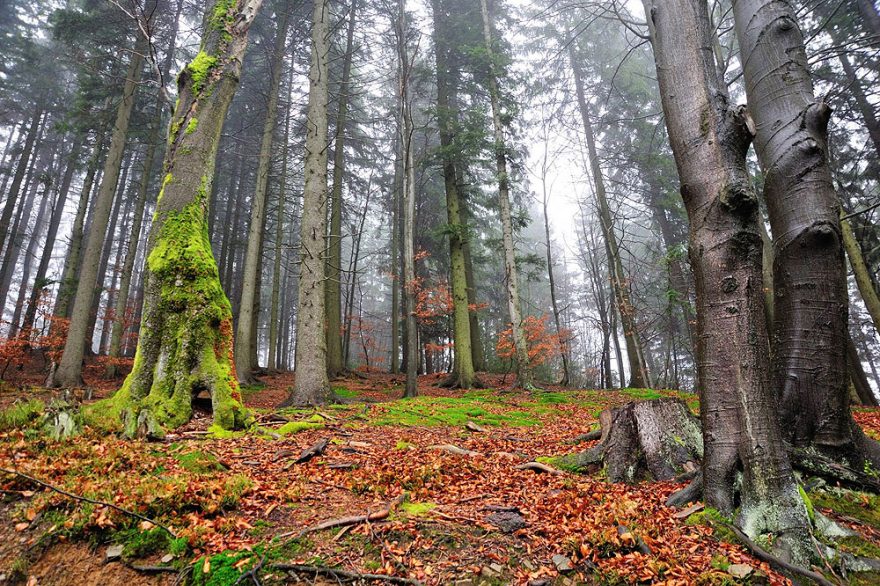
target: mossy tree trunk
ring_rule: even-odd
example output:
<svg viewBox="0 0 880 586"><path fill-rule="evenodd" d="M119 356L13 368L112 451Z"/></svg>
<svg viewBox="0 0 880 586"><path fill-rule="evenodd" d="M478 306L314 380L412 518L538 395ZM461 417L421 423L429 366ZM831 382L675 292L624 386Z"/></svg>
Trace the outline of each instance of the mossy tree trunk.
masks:
<svg viewBox="0 0 880 586"><path fill-rule="evenodd" d="M178 77L179 100L172 117L164 166L165 177L159 195L148 247L145 272L144 303L139 342L132 372L111 402L121 416L127 435L161 434L163 428L179 426L191 418L193 396L203 390L210 392L215 425L227 430L244 426L247 416L241 402L233 364L233 331L231 306L221 286L208 235L208 207L218 147L224 120L239 80L248 31L262 0L217 0L208 7L205 31L199 53Z"/></svg>
<svg viewBox="0 0 880 586"><path fill-rule="evenodd" d="M295 380L293 393L283 404L308 405L325 404L333 398L327 374L327 360L325 326L325 296L326 232L328 140L328 70L330 15L327 0L315 0L312 22L311 57L305 152L303 201L300 243L300 266L295 354Z"/></svg>
<svg viewBox="0 0 880 586"><path fill-rule="evenodd" d="M450 269L453 305L454 371L445 384L452 387L471 388L476 382L471 345L470 322L464 252L464 241L467 237L461 217L461 195L456 175L455 158L453 152L457 110L453 107L455 88L454 77L460 73L452 66L450 57L451 47L450 31L445 23L448 18L446 3L441 0L432 0L431 4L433 9L437 91L437 111L445 188L450 252Z"/></svg>
<svg viewBox="0 0 880 586"><path fill-rule="evenodd" d="M272 159L279 95L287 38L290 8L286 4L282 4L279 24L277 29L271 65L271 77L260 149L258 166L245 254L236 334L235 365L239 383L246 384L256 382L253 371L258 365L255 361L257 320L259 315L259 281L261 276L263 235L266 221L266 207L270 170Z"/></svg>
<svg viewBox="0 0 880 586"><path fill-rule="evenodd" d="M752 138L744 115L729 104L726 87L717 70L712 52L705 49L712 46L712 29L706 4L687 0L644 0L667 128L681 182L681 192L688 213L690 229L690 256L696 286L697 330L697 372L705 456L702 468L705 503L731 515L738 509L738 523L750 537L771 533L775 546L785 548L796 563L805 564L813 557L808 515L793 474L777 419L777 402L769 380L769 352L762 286L762 241L758 228L758 199L751 186L746 167L746 154ZM742 473L742 484L737 495L736 478Z"/></svg>
<svg viewBox="0 0 880 586"><path fill-rule="evenodd" d="M744 78L751 117L754 121L755 149L765 177L764 189L774 241L774 385L782 395L781 415L788 440L798 450L812 450L862 471L868 461L875 467L880 467L880 444L866 438L853 420L850 412L846 354L848 299L843 241L838 203L828 162L827 127L831 112L825 101L815 98L803 37L792 4L782 0L739 0L733 4L736 34L741 48Z"/></svg>

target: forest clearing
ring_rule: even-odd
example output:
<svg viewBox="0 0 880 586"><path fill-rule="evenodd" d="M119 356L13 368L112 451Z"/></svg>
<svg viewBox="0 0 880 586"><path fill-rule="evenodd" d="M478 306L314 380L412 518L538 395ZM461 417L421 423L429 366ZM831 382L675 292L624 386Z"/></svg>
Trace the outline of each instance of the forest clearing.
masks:
<svg viewBox="0 0 880 586"><path fill-rule="evenodd" d="M596 585L880 585L880 4L868 0L0 0L0 582L24 586L111 585L237 586L249 584Z"/></svg>
<svg viewBox="0 0 880 586"><path fill-rule="evenodd" d="M266 386L246 392L245 404L257 414L258 428L223 439L206 436L210 418L206 411L162 442L134 443L88 432L75 442L35 441L33 432L4 430L0 436L0 461L60 488L129 509L167 526L177 537L136 518L105 507L79 503L20 478L4 477L0 573L22 572L40 584L174 584L180 572L192 572L191 584L230 584L262 562L261 584L291 583L294 579L272 564L292 564L406 578L425 584L616 584L647 583L683 584L788 583L770 565L755 558L720 525L712 525L701 508L677 509L663 503L682 483L610 484L598 475L520 469L523 464L584 449L597 442L577 440L598 423L599 411L635 400L678 397L696 407L694 395L653 390L575 391L556 388L535 394L501 390L454 391L435 387L438 377L422 378L422 397L400 400L402 378L388 375L338 381L337 392L348 401L322 409L272 409L285 394L290 374L266 378ZM859 534L844 540L852 552L880 551L880 523L877 498L816 483L809 494L817 510ZM880 438L880 409L864 409L855 415L869 433ZM326 451L308 461L296 463L302 451L326 439ZM368 515L373 520L315 529L325 522ZM106 562L107 550L122 545L120 557ZM314 573L296 572L303 583L312 583ZM873 584L874 576L864 575L851 584Z"/></svg>

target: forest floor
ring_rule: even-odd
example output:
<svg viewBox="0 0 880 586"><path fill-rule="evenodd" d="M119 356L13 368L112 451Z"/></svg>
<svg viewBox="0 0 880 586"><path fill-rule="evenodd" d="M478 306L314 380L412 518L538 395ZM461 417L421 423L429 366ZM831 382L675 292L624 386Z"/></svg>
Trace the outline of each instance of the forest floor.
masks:
<svg viewBox="0 0 880 586"><path fill-rule="evenodd" d="M338 584L341 576L319 578L305 570L290 574L276 566L283 563L403 577L427 584L691 584L788 583L785 579L706 523L707 512L690 514L664 506L665 497L683 485L670 482L612 486L597 475L537 472L517 465L583 449L593 444L572 442L596 425L600 410L634 400L678 395L696 409L695 396L670 391L628 390L607 391L551 389L534 393L500 390L454 391L438 388L439 376L420 379L421 398L401 400L403 378L379 375L333 382L344 403L317 410L275 409L293 382L290 374L266 376L264 386L245 390L246 402L260 421L257 429L220 438L207 435L210 413L201 410L190 424L159 442L127 441L90 432L69 441L52 441L33 428L12 428L0 418L0 467L21 471L64 490L136 512L168 527L174 534L106 506L80 502L13 475L0 473L0 583L140 586L178 583L231 585L260 562L259 583ZM860 551L880 552L880 498L820 486L810 493L815 508L862 534L852 545ZM25 411L21 398L49 400L49 390L0 390L0 409ZM880 410L858 410L856 417L868 433L880 440ZM324 439L328 444L323 454L297 464L301 452ZM321 529L319 524L364 515L369 521ZM115 385L102 384L93 398L105 397ZM506 388L500 376L485 379L495 389ZM651 553L639 552L640 541ZM244 576L242 584L257 583Z"/></svg>

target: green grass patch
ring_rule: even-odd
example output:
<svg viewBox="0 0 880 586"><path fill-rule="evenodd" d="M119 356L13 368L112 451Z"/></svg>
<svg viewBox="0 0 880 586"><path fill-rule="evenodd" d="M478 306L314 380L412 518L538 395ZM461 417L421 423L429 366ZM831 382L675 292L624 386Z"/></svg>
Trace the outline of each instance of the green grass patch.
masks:
<svg viewBox="0 0 880 586"><path fill-rule="evenodd" d="M324 426L324 419L319 415L315 414L305 420L287 422L277 430L276 433L283 436L293 435L311 429L322 429Z"/></svg>
<svg viewBox="0 0 880 586"><path fill-rule="evenodd" d="M123 545L123 558L128 560L133 559L139 559L160 552L169 551L174 544L176 549L180 549L178 545L171 543L181 539L175 540L163 529L156 527L146 531L135 528L124 530L116 533L113 538L115 542ZM182 539L185 545L186 540Z"/></svg>
<svg viewBox="0 0 880 586"><path fill-rule="evenodd" d="M333 388L333 392L337 397L345 399L350 399L354 398L358 396L358 392L353 390L348 389L341 387Z"/></svg>
<svg viewBox="0 0 880 586"><path fill-rule="evenodd" d="M29 400L27 401L14 403L6 409L0 410L0 432L24 427L38 419L45 409L45 404L39 400Z"/></svg>
<svg viewBox="0 0 880 586"><path fill-rule="evenodd" d="M252 490L255 484L251 478L243 474L236 474L226 479L224 483L223 492L221 499L221 507L225 509L233 509L237 506L241 498Z"/></svg>
<svg viewBox="0 0 880 586"><path fill-rule="evenodd" d="M400 509L402 513L408 516L419 517L425 515L437 507L436 503L430 502L405 502L401 504Z"/></svg>

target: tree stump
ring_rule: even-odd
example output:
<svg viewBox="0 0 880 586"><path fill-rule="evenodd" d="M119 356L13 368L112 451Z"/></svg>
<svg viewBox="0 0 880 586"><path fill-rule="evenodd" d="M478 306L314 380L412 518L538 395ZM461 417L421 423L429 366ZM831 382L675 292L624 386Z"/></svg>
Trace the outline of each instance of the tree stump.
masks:
<svg viewBox="0 0 880 586"><path fill-rule="evenodd" d="M597 445L581 453L562 457L558 463L566 468L589 472L593 472L605 465L608 481L634 483L645 480L669 480L682 475L696 472L703 455L703 443L699 420L691 413L683 401L671 397L657 400L632 402L621 407L603 411L600 415L601 439Z"/></svg>

